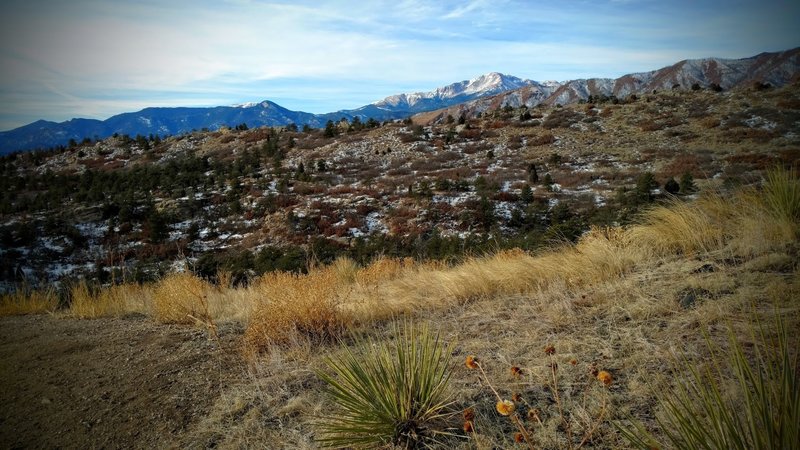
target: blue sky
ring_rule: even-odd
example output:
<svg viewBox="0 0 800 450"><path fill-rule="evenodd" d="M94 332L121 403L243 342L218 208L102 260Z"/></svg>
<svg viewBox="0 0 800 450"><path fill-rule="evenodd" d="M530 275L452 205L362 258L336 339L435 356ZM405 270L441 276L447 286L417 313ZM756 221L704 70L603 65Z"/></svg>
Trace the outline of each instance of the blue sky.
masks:
<svg viewBox="0 0 800 450"><path fill-rule="evenodd" d="M717 57L738 58L800 46L800 4L797 0L729 1L668 1L664 0L530 1L479 0L445 1L313 1L201 0L195 1L5 0L0 15L0 131L41 119L61 121L76 117L101 118L150 106L215 106L268 99L291 109L319 113L358 107L400 92L424 91L494 71L540 81L595 77L617 77L630 72L653 70L687 58Z"/></svg>

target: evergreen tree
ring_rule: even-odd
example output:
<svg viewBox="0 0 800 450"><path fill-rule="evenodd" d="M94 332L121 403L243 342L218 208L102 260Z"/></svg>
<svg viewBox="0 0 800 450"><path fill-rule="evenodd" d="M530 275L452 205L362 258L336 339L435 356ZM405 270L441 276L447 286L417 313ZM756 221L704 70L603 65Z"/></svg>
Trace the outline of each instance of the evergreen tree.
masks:
<svg viewBox="0 0 800 450"><path fill-rule="evenodd" d="M539 179L535 163L530 163L528 167L529 180L533 183L538 183Z"/></svg>
<svg viewBox="0 0 800 450"><path fill-rule="evenodd" d="M482 195L479 200L475 214L476 223L485 231L489 231L496 220L493 203L484 195Z"/></svg>
<svg viewBox="0 0 800 450"><path fill-rule="evenodd" d="M679 185L679 190L680 194L687 195L691 194L697 191L697 187L694 182L692 175L688 172L685 172L681 177Z"/></svg>
<svg viewBox="0 0 800 450"><path fill-rule="evenodd" d="M323 134L324 137L330 138L334 137L338 134L338 130L336 126L332 120L328 120L325 127Z"/></svg>
<svg viewBox="0 0 800 450"><path fill-rule="evenodd" d="M520 198L523 203L527 204L532 202L533 200L533 192L531 187L527 184L525 184L522 189Z"/></svg>
<svg viewBox="0 0 800 450"><path fill-rule="evenodd" d="M680 186L678 182L673 178L671 178L665 183L664 188L664 190L670 194L674 195L678 193L680 190Z"/></svg>
<svg viewBox="0 0 800 450"><path fill-rule="evenodd" d="M554 181L550 173L546 173L543 179L543 184L549 188L554 184Z"/></svg>
<svg viewBox="0 0 800 450"><path fill-rule="evenodd" d="M653 189L658 188L659 185L655 179L654 175L650 172L646 172L638 177L634 194L636 196L636 200L640 203L647 203L653 200L652 191Z"/></svg>

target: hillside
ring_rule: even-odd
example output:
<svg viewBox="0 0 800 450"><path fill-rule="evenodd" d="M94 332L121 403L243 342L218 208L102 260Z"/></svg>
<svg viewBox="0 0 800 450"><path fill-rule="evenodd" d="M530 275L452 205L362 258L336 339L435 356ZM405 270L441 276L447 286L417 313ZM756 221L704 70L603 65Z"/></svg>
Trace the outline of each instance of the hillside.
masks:
<svg viewBox="0 0 800 450"><path fill-rule="evenodd" d="M800 158L800 85L772 88L761 85L722 91L681 89L572 105L489 109L478 117L417 115L412 120L381 123L341 122L322 131L287 128L226 129L158 139L116 137L49 152L10 155L0 159L0 254L5 293L0 298L0 347L3 414L0 441L4 447L221 447L318 448L329 433L319 422L345 415L324 387L336 361L363 360L376 348L400 342L396 325L406 319L439 333L441 361L452 370L445 390L452 402L436 420L400 423L383 442L413 442L438 430L441 448L509 448L527 443L538 448L632 448L616 426L635 419L664 442L663 395L691 385L692 375L680 362L713 371L729 402L715 410L742 412L747 399L730 372L736 363L723 355L738 341L748 364L760 364L777 354L774 342L785 328L789 380L795 380L800 323L798 270L800 187L795 168Z"/></svg>
<svg viewBox="0 0 800 450"><path fill-rule="evenodd" d="M132 139L122 136L54 152L14 155L1 159L0 278L6 283L34 283L83 276L102 282L118 279L153 280L172 268L186 264L209 277L220 269L232 272L238 281L275 269L305 270L310 262L327 263L344 254L363 264L379 255L442 259L493 249L519 247L532 250L559 239L575 239L591 225L626 224L641 209L672 191L687 198L695 190L723 189L760 182L764 169L779 163L795 164L800 156L800 89L795 85L779 89L741 89L723 92L683 90L661 92L622 102L514 109L505 107L482 115L479 119L452 118L430 126L397 122L371 126L343 123L328 131L272 128L202 132L162 140Z"/></svg>
<svg viewBox="0 0 800 450"><path fill-rule="evenodd" d="M381 258L364 268L344 258L300 277L278 272L237 288L223 282L215 286L190 274L172 274L154 284L125 284L93 290L77 283L71 290L69 307L57 309L58 299L51 290L2 298L1 315L50 311L54 316L1 318L0 354L9 362L2 369L4 415L0 441L6 446L138 446L319 448L320 417L341 412L324 389L321 373L330 373L332 362L346 360L349 351L370 353L358 344L359 335L383 345L396 341L391 323L400 315L430 326L450 349L443 358L453 371L446 388L452 401L444 416L417 429L423 436L436 429L449 433L439 441L443 448L511 448L521 439L513 422L496 412L494 394L513 401L535 448L631 448L613 424L634 416L663 441L665 435L652 418L665 414L658 392L674 393L692 377L677 361L683 358L700 372L720 366L727 377L731 362L723 354L732 335L753 359L755 348L773 355L772 339L779 335L778 316L787 332L789 378L796 380L800 317L798 306L798 224L800 182L792 172L774 172L759 190L737 189L724 195L707 194L692 202L676 201L648 212L627 228L595 228L573 245L563 245L532 254L511 250L454 264ZM743 393L724 380L718 381L733 404L744 402ZM475 356L493 387L487 387L476 369Z"/></svg>

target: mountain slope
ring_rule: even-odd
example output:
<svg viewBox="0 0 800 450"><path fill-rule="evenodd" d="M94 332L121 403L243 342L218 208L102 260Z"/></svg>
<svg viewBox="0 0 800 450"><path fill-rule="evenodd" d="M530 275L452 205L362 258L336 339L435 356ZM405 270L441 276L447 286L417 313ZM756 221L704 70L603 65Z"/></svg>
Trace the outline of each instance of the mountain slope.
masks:
<svg viewBox="0 0 800 450"><path fill-rule="evenodd" d="M289 110L269 101L238 106L222 106L207 108L147 108L139 112L119 114L104 121L76 119L60 123L40 121L0 134L0 154L16 151L65 145L71 139L79 141L85 138L104 138L116 133L134 135L174 135L205 128L212 129L245 123L251 126L280 126L292 123L321 127L329 120L373 118L380 121L407 117L414 114L451 108L433 116L441 118L447 114L476 113L500 106L533 106L543 103L551 105L572 103L600 95L621 97L676 87L688 89L695 84L703 88L714 84L726 89L750 85L756 82L780 86L800 79L800 48L776 53L763 53L746 59L731 59L711 58L682 61L655 71L629 74L616 79L599 78L540 83L494 72L429 91L394 95L360 108L323 114L313 114Z"/></svg>
<svg viewBox="0 0 800 450"><path fill-rule="evenodd" d="M439 108L455 102L459 103L488 95L492 95L520 88L524 86L541 86L535 82L493 72L474 79L453 84L428 92L421 92L405 94L393 95L371 105L381 110L390 111L420 112Z"/></svg>
<svg viewBox="0 0 800 450"><path fill-rule="evenodd" d="M104 121L84 119L75 119L60 123L40 121L9 131L0 133L0 155L14 151L65 145L72 139L79 141L86 137L95 138L104 138L116 133L132 135L175 135L205 128L215 130L223 126L233 126L243 123L253 126L283 126L291 123L316 127L324 126L328 120L338 121L343 118L350 120L357 116L363 119L373 118L379 121L402 118L418 112L433 110L532 84L535 82L497 73L490 73L474 79L452 84L433 91L394 95L372 104L353 110L345 110L324 114L314 114L287 109L270 101L233 106L222 106L206 108L179 107L175 108L147 108L137 112L119 114Z"/></svg>
<svg viewBox="0 0 800 450"><path fill-rule="evenodd" d="M491 109L508 105L515 107L523 106L531 107L541 104L553 105L574 103L583 100L588 100L589 96L611 96L622 98L632 94L640 94L677 88L690 89L695 85L700 88L709 88L716 85L725 90L751 86L756 82L778 87L795 82L800 81L800 47L786 51L773 53L763 53L749 58L737 59L708 58L682 61L654 71L628 74L616 79L604 78L578 79L555 85L555 90L542 89L536 85L527 86L488 97L481 98L431 115L437 118L463 113L472 114L481 113Z"/></svg>

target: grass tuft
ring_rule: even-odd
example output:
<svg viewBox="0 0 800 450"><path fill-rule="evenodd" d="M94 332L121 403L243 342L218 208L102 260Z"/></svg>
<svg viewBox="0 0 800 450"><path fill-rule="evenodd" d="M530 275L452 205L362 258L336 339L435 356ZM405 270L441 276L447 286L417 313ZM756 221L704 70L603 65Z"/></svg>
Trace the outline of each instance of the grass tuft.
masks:
<svg viewBox="0 0 800 450"><path fill-rule="evenodd" d="M670 393L657 396L664 412L656 418L665 439L672 447L682 449L800 449L800 387L797 338L791 339L782 321L777 321L778 338L776 342L767 338L763 329L759 329L752 355L747 355L742 345L731 330L729 336L729 348L723 350L707 341L712 355L712 366L702 371L685 359L676 364L677 373L681 376L675 389L659 391ZM663 448L641 423L634 423L633 428L618 427L628 441L641 449Z"/></svg>
<svg viewBox="0 0 800 450"><path fill-rule="evenodd" d="M153 312L157 320L166 323L174 323L193 324L199 321L204 323L210 320L208 306L208 296L213 288L209 283L190 273L173 273L158 282L154 289L152 298Z"/></svg>
<svg viewBox="0 0 800 450"><path fill-rule="evenodd" d="M778 167L767 172L764 187L764 191L766 202L775 216L779 218L794 220L800 219L800 180L797 176L796 169L794 168L788 170L782 167Z"/></svg>
<svg viewBox="0 0 800 450"><path fill-rule="evenodd" d="M393 346L384 341L369 340L357 341L355 350L343 346L342 355L325 360L331 373L319 372L319 377L326 382L326 390L336 405L336 409L319 420L320 436L317 441L328 447L374 447L392 445L404 448L416 448L432 444L446 434L440 426L443 419L450 415L448 408L451 404L448 386L452 368L449 361L450 349L442 344L438 334L431 332L427 326L416 326L406 321L402 326L396 326L397 343Z"/></svg>
<svg viewBox="0 0 800 450"><path fill-rule="evenodd" d="M629 236L630 242L643 248L657 256L677 253L687 255L709 252L721 248L725 241L725 229L722 225L726 220L730 220L733 210L723 197L711 194L703 197L692 203L687 203L676 198L665 205L656 207L648 211L642 216L640 225L632 228Z"/></svg>
<svg viewBox="0 0 800 450"><path fill-rule="evenodd" d="M5 316L35 314L49 313L54 311L58 306L58 297L56 293L53 289L49 289L29 290L22 289L9 293L5 293L0 296L0 317Z"/></svg>
<svg viewBox="0 0 800 450"><path fill-rule="evenodd" d="M304 339L316 343L334 340L352 323L352 316L340 308L343 285L339 281L339 273L335 266L323 269L316 269L306 275L279 272L266 275L256 282L251 290L262 294L262 299L254 307L244 336L245 350L249 353L263 352L273 345L285 345Z"/></svg>
<svg viewBox="0 0 800 450"><path fill-rule="evenodd" d="M118 315L125 310L125 297L121 295L123 291L119 287L115 286L104 289L94 289L88 285L85 281L81 281L71 286L70 293L71 300L68 314L74 317L84 319L89 319L113 316Z"/></svg>

